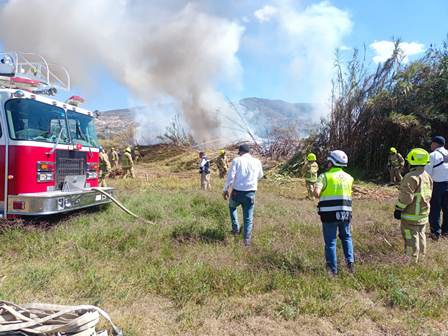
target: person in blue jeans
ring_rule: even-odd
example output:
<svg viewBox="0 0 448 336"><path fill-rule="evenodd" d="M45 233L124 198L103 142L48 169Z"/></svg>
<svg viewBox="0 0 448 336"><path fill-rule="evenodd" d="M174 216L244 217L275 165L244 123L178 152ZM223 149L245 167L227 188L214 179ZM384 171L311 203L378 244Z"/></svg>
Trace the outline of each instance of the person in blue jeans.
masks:
<svg viewBox="0 0 448 336"><path fill-rule="evenodd" d="M226 180L223 191L223 196L225 200L229 200L230 217L232 226L232 234L239 235L241 231L237 213L238 206L242 206L243 212L243 236L245 246L250 246L252 237L253 217L255 201L255 195L257 190L258 182L263 176L263 171L261 162L250 155L250 147L247 145L240 145L238 155L232 162L229 170L227 174Z"/></svg>
<svg viewBox="0 0 448 336"><path fill-rule="evenodd" d="M325 245L325 257L328 274L332 277L336 276L338 271L336 251L337 233L342 243L348 270L350 273L354 273L354 256L352 239L350 225L352 217L352 191L353 179L350 175L343 171L343 167L346 167L348 163L348 157L342 150L335 150L330 153L327 164L327 171L319 176L316 185L315 192L315 196L319 197L318 209L322 224L323 234Z"/></svg>
<svg viewBox="0 0 448 336"><path fill-rule="evenodd" d="M325 244L325 257L330 275L333 276L337 274L337 253L336 255L337 235L338 236L342 244L344 254L349 272L353 273L354 269L354 258L352 238L350 225L350 221L349 220L345 221L326 222L322 224L324 240Z"/></svg>
<svg viewBox="0 0 448 336"><path fill-rule="evenodd" d="M448 239L448 151L445 147L445 138L441 136L436 136L432 138L431 147L430 162L425 167L425 171L430 175L433 180L433 186L432 195L430 203L430 207L429 220L431 233L430 236L433 240L438 240L441 236ZM442 219L442 223L440 223L441 215L441 211L443 214Z"/></svg>
<svg viewBox="0 0 448 336"><path fill-rule="evenodd" d="M232 227L232 234L237 235L241 232L240 225L238 219L237 208L241 205L243 212L243 219L244 223L243 228L243 236L245 244L249 245L251 239L251 235L253 223L253 217L255 201L255 191L241 191L233 190L229 201L229 205L230 215Z"/></svg>

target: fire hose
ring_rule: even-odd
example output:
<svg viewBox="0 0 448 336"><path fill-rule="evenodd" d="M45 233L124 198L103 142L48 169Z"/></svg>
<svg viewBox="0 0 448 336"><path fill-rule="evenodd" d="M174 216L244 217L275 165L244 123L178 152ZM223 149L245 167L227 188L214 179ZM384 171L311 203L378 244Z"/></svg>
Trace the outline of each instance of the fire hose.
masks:
<svg viewBox="0 0 448 336"><path fill-rule="evenodd" d="M20 306L6 301L0 301L0 336L32 336L107 336L107 331L97 331L95 328L102 316L111 326L115 336L123 336L123 332L113 323L109 315L104 311L96 306L88 305L70 306L34 303Z"/></svg>
<svg viewBox="0 0 448 336"><path fill-rule="evenodd" d="M153 223L143 218L142 218L129 210L124 205L111 195L100 188L92 187L91 189L99 192L110 199L113 202L121 209L128 214L133 217L137 219L142 220L148 223Z"/></svg>

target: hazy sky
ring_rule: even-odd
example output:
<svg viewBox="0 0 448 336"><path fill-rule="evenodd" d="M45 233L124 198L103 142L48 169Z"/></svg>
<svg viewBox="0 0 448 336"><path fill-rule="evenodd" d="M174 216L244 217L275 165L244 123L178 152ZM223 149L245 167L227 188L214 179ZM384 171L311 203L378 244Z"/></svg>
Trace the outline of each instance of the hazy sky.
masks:
<svg viewBox="0 0 448 336"><path fill-rule="evenodd" d="M198 1L200 8L211 15L224 18L239 25L243 30L236 55L239 62L239 74L230 80L216 80L215 85L218 90L232 99L256 96L266 98L281 99L293 102L314 102L324 95L322 91L328 90L334 48L339 47L344 55L348 58L353 48L367 48L369 61L373 67L375 63L383 61L390 53L392 38L400 38L403 42L402 50L409 55L410 60L421 55L430 44L440 45L446 38L448 31L448 0L408 0L404 1L392 0L336 0L330 1L250 0L234 0L226 1L216 0L214 1ZM91 109L107 110L139 104L139 100L134 98L124 86L117 81L108 69L96 67L91 74L94 84L89 87L75 87L74 91L87 99L86 106ZM186 1L167 1L175 10L185 5ZM0 0L0 4L6 1Z"/></svg>

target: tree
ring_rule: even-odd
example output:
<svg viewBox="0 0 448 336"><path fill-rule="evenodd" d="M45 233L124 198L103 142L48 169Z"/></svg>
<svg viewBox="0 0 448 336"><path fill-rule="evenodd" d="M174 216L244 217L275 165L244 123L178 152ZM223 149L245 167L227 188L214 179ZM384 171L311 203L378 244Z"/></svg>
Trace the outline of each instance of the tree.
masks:
<svg viewBox="0 0 448 336"><path fill-rule="evenodd" d="M162 142L172 144L178 146L183 146L194 145L195 142L191 133L187 132L182 121L182 117L180 113L176 113L173 118L170 124L166 129L164 134L158 137Z"/></svg>
<svg viewBox="0 0 448 336"><path fill-rule="evenodd" d="M351 165L357 167L367 176L378 176L384 171L389 147L396 147L405 155L413 146L427 147L430 136L434 134L446 134L448 123L448 51L446 42L441 49L430 48L422 58L410 64L405 64L398 39L393 54L385 63L379 64L375 71L370 73L366 70L365 58L360 59L359 52L355 51L351 60L345 64L336 56L336 79L333 86L333 93L330 117L323 123L314 147L318 147L323 154L337 148L346 151L350 158Z"/></svg>

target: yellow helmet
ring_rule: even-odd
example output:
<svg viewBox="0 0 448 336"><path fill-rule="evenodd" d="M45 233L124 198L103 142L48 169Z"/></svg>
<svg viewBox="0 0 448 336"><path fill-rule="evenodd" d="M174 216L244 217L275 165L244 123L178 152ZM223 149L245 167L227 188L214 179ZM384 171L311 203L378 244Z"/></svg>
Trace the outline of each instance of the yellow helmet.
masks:
<svg viewBox="0 0 448 336"><path fill-rule="evenodd" d="M220 152L221 155L223 155L227 152L223 149L221 149Z"/></svg>
<svg viewBox="0 0 448 336"><path fill-rule="evenodd" d="M307 160L310 161L316 161L317 159L316 155L313 153L309 153L307 156Z"/></svg>
<svg viewBox="0 0 448 336"><path fill-rule="evenodd" d="M429 153L425 150L421 148L413 148L408 154L406 158L406 159L411 166L424 166L428 164L430 159L430 157Z"/></svg>
<svg viewBox="0 0 448 336"><path fill-rule="evenodd" d="M397 153L397 149L395 147L391 147L390 149L390 153L396 154Z"/></svg>
<svg viewBox="0 0 448 336"><path fill-rule="evenodd" d="M129 147L128 146L125 150L125 152L129 152L130 153L131 152L131 148Z"/></svg>

